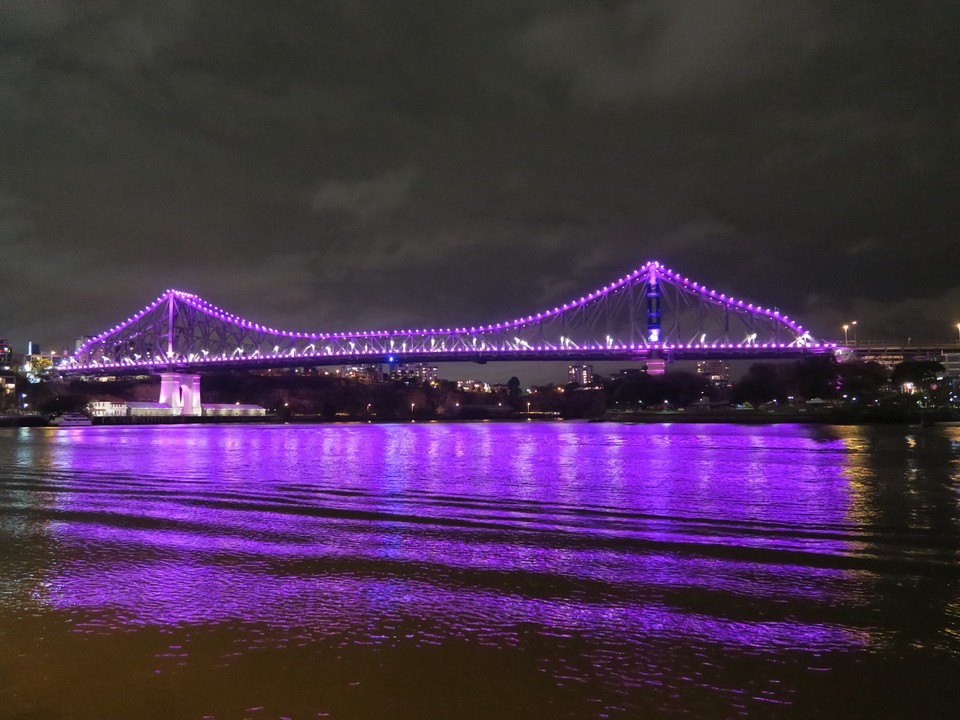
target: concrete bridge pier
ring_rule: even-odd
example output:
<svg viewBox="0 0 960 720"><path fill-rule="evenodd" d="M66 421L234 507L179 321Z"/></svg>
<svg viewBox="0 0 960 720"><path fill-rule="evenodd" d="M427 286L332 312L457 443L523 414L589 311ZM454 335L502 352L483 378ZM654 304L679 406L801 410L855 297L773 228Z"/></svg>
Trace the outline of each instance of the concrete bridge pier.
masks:
<svg viewBox="0 0 960 720"><path fill-rule="evenodd" d="M170 373L160 373L161 382L159 403L171 405L175 415L188 416L201 416L200 374L176 373Z"/></svg>

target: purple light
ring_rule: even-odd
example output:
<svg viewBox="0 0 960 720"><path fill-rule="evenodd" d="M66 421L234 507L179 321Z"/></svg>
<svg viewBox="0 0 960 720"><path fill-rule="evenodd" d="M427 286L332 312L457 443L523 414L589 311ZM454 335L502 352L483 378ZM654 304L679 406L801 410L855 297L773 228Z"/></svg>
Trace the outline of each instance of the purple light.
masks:
<svg viewBox="0 0 960 720"><path fill-rule="evenodd" d="M450 334L468 332L463 328L400 330L321 333L288 332L254 323L227 312L190 293L176 290L170 290L120 324L84 343L76 353L65 361L70 364L64 369L69 371L127 366L142 367L169 367L201 362L207 364L215 362L250 363L264 357L319 357L369 356L382 354L387 348L371 346L367 341L371 338L385 338L390 340L390 350L394 348L394 339L404 339L404 345L417 339L438 336L444 341L463 342L462 338L448 338ZM163 304L175 300L221 321L231 323L241 328L272 336L275 343L279 338L310 339L314 341L345 341L364 340L363 346L347 350L327 347L323 351L292 348L261 353L258 349L253 356L227 357L136 359L123 358L122 362L107 359L97 362L80 363L78 358L89 352L93 346L139 321ZM679 275L655 261L650 261L640 268L599 289L582 296L579 300L510 321L470 328L469 333L499 332L521 327L561 314L566 310L584 306L640 278L645 282L656 283L659 276L668 279L679 287L741 312L745 306L754 314L766 315L800 335L803 327L790 321L788 316L752 305L707 288ZM589 343L571 343L569 350L579 346L581 351L626 350L626 345L608 342L607 347ZM458 346L448 350L432 346L429 350L404 347L403 352L409 355L450 352L455 354L466 351ZM506 344L492 343L479 349L495 352L521 352L526 354L536 350L531 346L510 350ZM830 347L830 344L810 343L808 347ZM684 344L676 345L665 344L661 346L683 348ZM262 338L257 341L265 344L271 338Z"/></svg>

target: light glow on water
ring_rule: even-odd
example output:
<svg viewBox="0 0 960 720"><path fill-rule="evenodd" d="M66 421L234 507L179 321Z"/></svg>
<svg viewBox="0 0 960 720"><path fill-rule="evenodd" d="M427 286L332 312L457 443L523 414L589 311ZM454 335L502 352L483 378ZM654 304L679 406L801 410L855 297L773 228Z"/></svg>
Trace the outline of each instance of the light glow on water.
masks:
<svg viewBox="0 0 960 720"><path fill-rule="evenodd" d="M383 717L443 717L454 706L459 717L629 717L686 714L698 717L816 715L824 692L859 698L844 717L883 717L900 708L957 702L956 690L887 698L871 675L911 673L918 689L960 670L958 599L960 547L960 436L955 429L561 423L209 426L205 425L0 430L0 631L3 635L0 698L13 716L71 711L74 717L283 717ZM157 680L178 697L174 706L150 704Z"/></svg>

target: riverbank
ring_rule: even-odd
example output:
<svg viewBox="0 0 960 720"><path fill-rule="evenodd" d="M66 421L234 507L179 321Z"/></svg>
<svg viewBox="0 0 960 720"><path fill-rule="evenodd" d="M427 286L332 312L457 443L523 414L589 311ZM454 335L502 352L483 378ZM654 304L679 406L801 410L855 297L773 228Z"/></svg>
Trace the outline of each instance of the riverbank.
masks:
<svg viewBox="0 0 960 720"><path fill-rule="evenodd" d="M626 423L744 424L758 425L779 424L821 424L846 425L891 424L924 425L960 422L957 414L945 409L924 410L879 408L835 407L815 410L791 409L766 410L706 409L693 408L656 411L608 411L597 417L563 417L560 413L542 412L499 414L487 417L438 415L395 417L360 414L356 415L340 414L332 417L325 415L293 415L285 417L274 415L255 417L229 416L117 417L93 418L93 426L111 426L229 424L276 424L395 423L418 422L443 423L580 421ZM46 417L35 415L22 416L0 416L0 427L37 427L52 426Z"/></svg>
<svg viewBox="0 0 960 720"><path fill-rule="evenodd" d="M275 416L242 417L224 416L160 416L130 417L123 416L119 417L95 417L91 419L94 426L111 425L171 425L194 424L222 424L283 422ZM36 415L27 415L23 416L0 416L0 427L56 427L47 417Z"/></svg>
<svg viewBox="0 0 960 720"><path fill-rule="evenodd" d="M37 427L44 426L49 424L45 417L38 415L0 415L0 427Z"/></svg>
<svg viewBox="0 0 960 720"><path fill-rule="evenodd" d="M608 422L649 423L717 423L752 424L832 424L837 425L902 424L925 425L959 421L960 417L946 409L916 409L844 406L812 410L797 409L759 410L744 410L734 409L712 410L688 409L665 411L640 411L634 412L608 411L598 420Z"/></svg>

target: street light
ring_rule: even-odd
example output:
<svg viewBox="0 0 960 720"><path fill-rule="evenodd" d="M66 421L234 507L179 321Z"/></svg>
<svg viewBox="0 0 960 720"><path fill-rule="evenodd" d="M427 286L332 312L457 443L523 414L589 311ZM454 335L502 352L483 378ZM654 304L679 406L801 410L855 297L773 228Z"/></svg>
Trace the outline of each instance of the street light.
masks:
<svg viewBox="0 0 960 720"><path fill-rule="evenodd" d="M957 323L958 337L958 344L960 344L960 323Z"/></svg>
<svg viewBox="0 0 960 720"><path fill-rule="evenodd" d="M855 320L850 322L853 327L854 335L854 345L858 345L857 336L857 321Z"/></svg>
<svg viewBox="0 0 960 720"><path fill-rule="evenodd" d="M843 324L842 327L844 334L844 345L848 345L849 344L848 340L848 336L849 324Z"/></svg>

